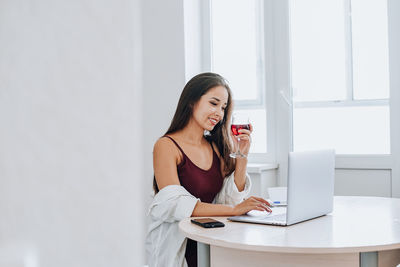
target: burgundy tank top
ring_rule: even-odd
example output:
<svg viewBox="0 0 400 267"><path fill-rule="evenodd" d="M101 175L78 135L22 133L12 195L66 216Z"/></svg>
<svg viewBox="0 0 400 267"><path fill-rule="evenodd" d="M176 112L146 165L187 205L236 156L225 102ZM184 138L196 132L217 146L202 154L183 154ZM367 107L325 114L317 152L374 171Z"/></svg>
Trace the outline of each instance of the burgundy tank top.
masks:
<svg viewBox="0 0 400 267"><path fill-rule="evenodd" d="M220 160L211 143L211 145L213 152L213 161L210 169L206 170L200 168L191 161L174 139L169 136L164 136L172 140L181 152L183 157L182 160L177 167L178 176L181 184L187 191L197 198L206 203L211 203L217 194L221 190L223 183L223 177L221 173L221 165ZM185 256L189 267L197 267L197 243L190 239L188 239Z"/></svg>

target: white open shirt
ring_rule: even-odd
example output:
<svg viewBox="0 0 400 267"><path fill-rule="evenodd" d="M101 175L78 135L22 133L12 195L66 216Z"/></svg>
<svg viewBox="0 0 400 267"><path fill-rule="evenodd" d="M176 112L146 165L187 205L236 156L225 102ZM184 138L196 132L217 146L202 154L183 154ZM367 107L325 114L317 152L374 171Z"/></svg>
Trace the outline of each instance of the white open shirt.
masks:
<svg viewBox="0 0 400 267"><path fill-rule="evenodd" d="M183 187L179 185L169 185L160 190L154 197L149 209L148 215L150 221L146 239L146 252L149 267L157 267L161 266L172 267L188 267L184 256L185 254L187 240L179 230L178 224L183 219L191 216L195 206L200 199L196 198L192 195ZM238 205L248 194L251 187L250 175L246 174L246 182L244 191L239 192L234 181L234 172L230 176L225 178L221 190L214 199L213 203L217 204Z"/></svg>

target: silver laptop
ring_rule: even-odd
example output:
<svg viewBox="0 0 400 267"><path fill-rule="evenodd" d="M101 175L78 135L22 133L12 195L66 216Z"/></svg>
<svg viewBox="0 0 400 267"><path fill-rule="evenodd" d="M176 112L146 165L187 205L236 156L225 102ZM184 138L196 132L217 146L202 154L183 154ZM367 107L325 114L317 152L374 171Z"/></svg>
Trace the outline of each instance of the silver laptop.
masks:
<svg viewBox="0 0 400 267"><path fill-rule="evenodd" d="M228 220L242 222L277 225L286 226L308 220L325 215L333 211L334 178L335 158L335 150L317 150L319 151L293 152L289 152L288 168L287 207L273 208L271 213L267 215L257 216L253 216L247 215L230 217Z"/></svg>

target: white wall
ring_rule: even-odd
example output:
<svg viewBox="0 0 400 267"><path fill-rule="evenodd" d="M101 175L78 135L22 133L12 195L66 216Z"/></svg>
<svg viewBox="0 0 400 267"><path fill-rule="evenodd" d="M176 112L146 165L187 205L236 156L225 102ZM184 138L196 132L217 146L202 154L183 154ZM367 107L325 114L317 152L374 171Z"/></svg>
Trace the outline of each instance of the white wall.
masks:
<svg viewBox="0 0 400 267"><path fill-rule="evenodd" d="M166 132L174 114L179 97L185 84L184 22L183 13L183 0L173 0L169 1L159 0L145 0L143 4L143 86L144 105L143 103L144 133L144 175L146 199L146 206L149 204L153 178L152 157L152 151L155 141Z"/></svg>
<svg viewBox="0 0 400 267"><path fill-rule="evenodd" d="M400 1L394 0L388 0L388 25L389 47L390 90L390 94L391 134L391 152L393 156L392 171L392 196L395 197L400 198L400 128L400 76L398 75L400 71Z"/></svg>
<svg viewBox="0 0 400 267"><path fill-rule="evenodd" d="M142 220L144 209L142 191L143 171L142 167L143 155L141 128L141 39L140 0L94 1L84 0L62 1L46 0L38 1L4 0L0 2L0 228L0 266L59 267L83 266L87 267L138 266L144 264Z"/></svg>
<svg viewBox="0 0 400 267"><path fill-rule="evenodd" d="M392 183L391 170L357 169L336 169L335 174L335 195L354 196L368 196L391 197L392 195Z"/></svg>
<svg viewBox="0 0 400 267"><path fill-rule="evenodd" d="M209 56L211 52L209 31L210 27L210 20L208 12L203 12L209 9L210 2L202 0L185 0L184 3L183 18L184 16L184 32L185 66L185 78L187 82L189 80L194 76L202 72L211 71L211 59Z"/></svg>

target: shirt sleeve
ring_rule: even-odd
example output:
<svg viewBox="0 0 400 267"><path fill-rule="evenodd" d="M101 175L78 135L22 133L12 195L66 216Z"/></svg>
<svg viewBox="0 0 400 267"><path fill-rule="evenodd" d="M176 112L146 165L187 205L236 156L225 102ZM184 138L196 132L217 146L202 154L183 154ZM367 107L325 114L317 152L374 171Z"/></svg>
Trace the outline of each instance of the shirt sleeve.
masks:
<svg viewBox="0 0 400 267"><path fill-rule="evenodd" d="M200 199L196 198L188 192L181 186L175 185L171 185L164 188L159 192L156 195L149 209L149 215L155 220L162 222L175 222L191 216L196 205L199 200Z"/></svg>
<svg viewBox="0 0 400 267"><path fill-rule="evenodd" d="M244 198L247 197L250 191L251 187L251 181L250 177L246 172L246 177L245 186L244 190L239 192L239 191L234 181L234 171L232 174L224 179L223 185L221 190L217 195L214 200L213 203L219 204L236 205L243 201Z"/></svg>

